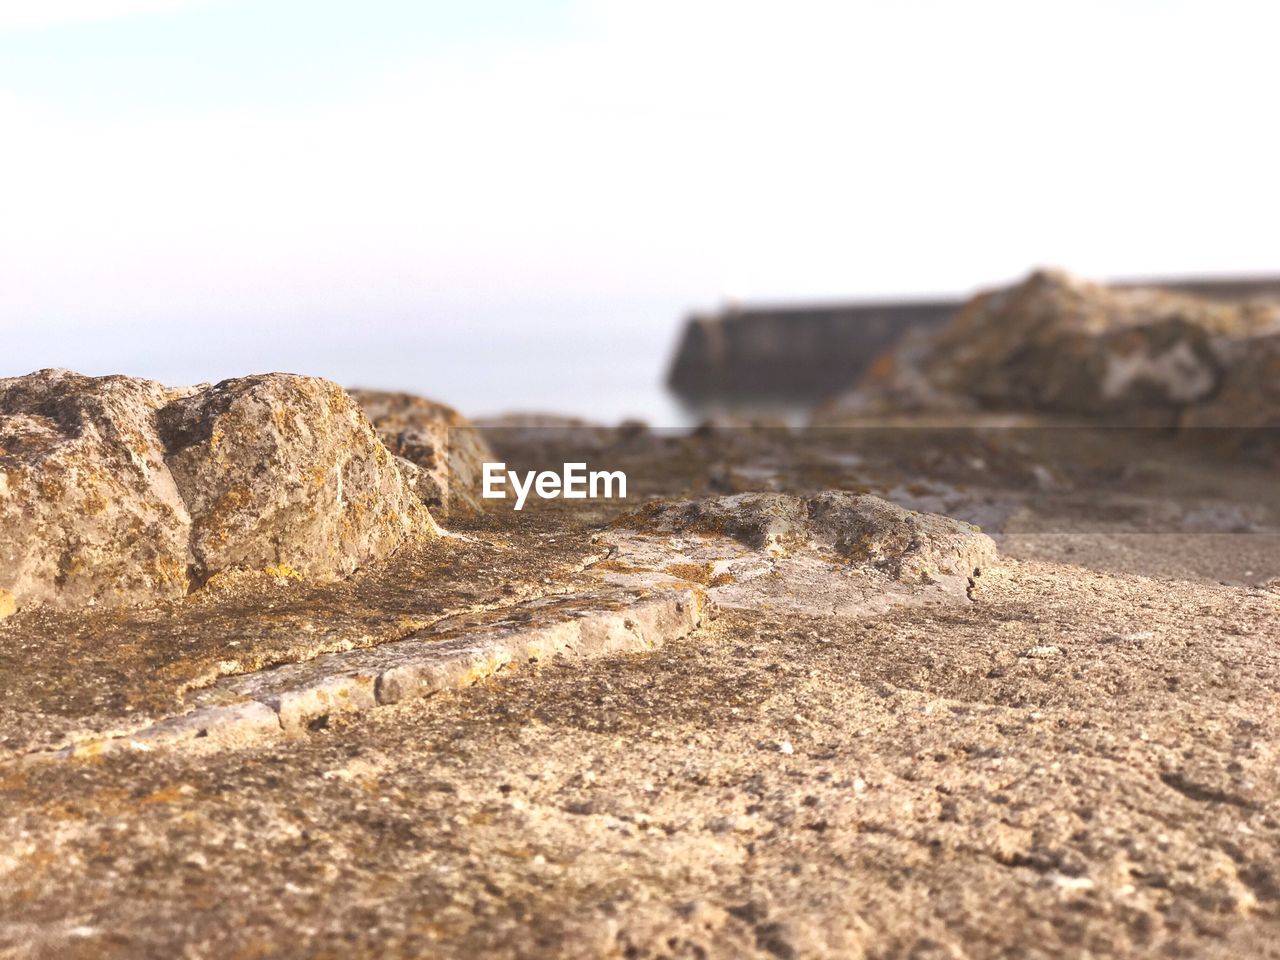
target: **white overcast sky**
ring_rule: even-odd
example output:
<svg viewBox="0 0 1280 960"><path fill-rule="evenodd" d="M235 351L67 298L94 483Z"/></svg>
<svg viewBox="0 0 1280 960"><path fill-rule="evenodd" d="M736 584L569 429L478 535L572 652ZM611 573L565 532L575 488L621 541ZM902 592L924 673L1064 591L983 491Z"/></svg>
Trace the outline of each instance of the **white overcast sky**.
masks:
<svg viewBox="0 0 1280 960"><path fill-rule="evenodd" d="M681 311L730 297L775 300L965 291L1047 263L1098 276L1271 271L1280 269L1276 49L1280 4L1114 0L1108 2L632 0L567 3L404 0L0 0L0 322L6 329L0 376L55 363L196 380L264 365L316 362L334 377L377 379L379 350L421 351L483 332L516 346L571 340L602 325L628 332L656 356L667 348Z"/></svg>

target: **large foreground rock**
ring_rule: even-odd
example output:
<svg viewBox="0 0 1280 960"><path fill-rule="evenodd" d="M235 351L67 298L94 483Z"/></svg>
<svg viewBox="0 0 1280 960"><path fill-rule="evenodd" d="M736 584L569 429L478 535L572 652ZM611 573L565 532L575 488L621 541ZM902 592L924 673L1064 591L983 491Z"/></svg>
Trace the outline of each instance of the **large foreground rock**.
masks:
<svg viewBox="0 0 1280 960"><path fill-rule="evenodd" d="M1280 331L1280 307L1264 303L1221 303L1155 289L1110 287L1081 280L1060 272L1040 271L1016 286L976 296L950 323L936 333L907 343L897 352L878 361L864 385L847 403L848 409L963 409L967 404L995 410L1036 411L1077 416L1132 415L1143 421L1174 421L1183 409L1210 400L1222 386L1229 370L1255 338Z"/></svg>
<svg viewBox="0 0 1280 960"><path fill-rule="evenodd" d="M350 393L359 403L390 451L414 467L405 472L423 502L441 519L479 513L483 463L497 459L475 426L450 406L407 393L354 389Z"/></svg>
<svg viewBox="0 0 1280 960"><path fill-rule="evenodd" d="M268 569L291 576L327 578L349 574L364 562L387 555L409 537L430 535L435 526L354 402L337 385L314 378L275 373L230 380L212 387L171 389L154 382L119 376L92 378L61 370L49 370L0 381L0 611L44 603L63 608L126 604L181 596L222 571Z"/></svg>

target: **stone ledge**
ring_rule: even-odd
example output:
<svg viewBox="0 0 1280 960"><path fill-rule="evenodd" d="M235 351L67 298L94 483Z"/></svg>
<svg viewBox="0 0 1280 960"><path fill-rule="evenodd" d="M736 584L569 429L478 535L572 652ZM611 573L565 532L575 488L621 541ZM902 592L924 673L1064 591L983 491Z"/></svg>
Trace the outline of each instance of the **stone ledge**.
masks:
<svg viewBox="0 0 1280 960"><path fill-rule="evenodd" d="M448 619L421 633L380 647L333 654L230 680L202 693L193 712L162 720L128 735L87 741L56 751L30 757L86 758L118 750L148 750L177 746L185 750L212 750L244 746L284 736L300 736L327 723L331 714L357 713L446 690L463 688L501 671L559 656L588 659L618 653L647 651L688 635L700 626L707 606L705 593L695 586L647 591L609 590L534 601L501 610L502 617L484 614Z"/></svg>

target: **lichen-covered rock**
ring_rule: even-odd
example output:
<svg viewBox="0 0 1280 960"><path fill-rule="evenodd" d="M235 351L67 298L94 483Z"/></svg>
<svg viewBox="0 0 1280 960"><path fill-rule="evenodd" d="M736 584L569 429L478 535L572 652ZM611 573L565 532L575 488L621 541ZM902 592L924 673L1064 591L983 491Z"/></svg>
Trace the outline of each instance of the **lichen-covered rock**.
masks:
<svg viewBox="0 0 1280 960"><path fill-rule="evenodd" d="M233 380L209 387L172 390L153 382L120 376L92 378L64 371L50 370L0 381L0 595L16 610L41 603L63 608L133 603L182 596L217 572L284 568L308 577L327 578L348 574L363 562L386 555L411 536L431 535L435 525L352 400L338 386L313 378L276 373Z"/></svg>
<svg viewBox="0 0 1280 960"><path fill-rule="evenodd" d="M187 540L191 518L165 462L165 450L155 426L156 411L183 395L157 383L119 376L91 378L60 370L46 370L23 377L0 380L0 596L9 594L9 610L44 601L65 607L176 597L187 593L191 558Z"/></svg>
<svg viewBox="0 0 1280 960"><path fill-rule="evenodd" d="M401 459L404 472L411 485L436 516L442 519L479 513L483 463L497 459L475 426L453 408L412 394L356 389L351 391L389 450Z"/></svg>
<svg viewBox="0 0 1280 960"><path fill-rule="evenodd" d="M915 583L938 575L969 576L994 562L997 553L993 541L970 524L940 515L917 513L876 497L840 491L828 491L810 498L774 493L748 493L690 501L658 501L618 521L619 525L656 533L696 533L727 536L775 556L807 549L834 555L845 561L873 569L896 579Z"/></svg>
<svg viewBox="0 0 1280 960"><path fill-rule="evenodd" d="M974 404L987 409L1037 411L1078 416L1127 414L1171 423L1182 409L1211 398L1221 385L1236 344L1280 330L1280 307L1263 303L1222 303L1154 289L1112 287L1083 281L1060 272L1038 271L1016 286L979 295L969 302L948 325L875 363L863 384L841 406L851 411L875 409L960 409Z"/></svg>
<svg viewBox="0 0 1280 960"><path fill-rule="evenodd" d="M429 528L432 523L353 399L338 385L317 378L269 373L226 381L166 405L158 417L167 463L192 518L191 549L199 577L219 570L286 567L321 578L348 575L368 559L385 556L410 536Z"/></svg>

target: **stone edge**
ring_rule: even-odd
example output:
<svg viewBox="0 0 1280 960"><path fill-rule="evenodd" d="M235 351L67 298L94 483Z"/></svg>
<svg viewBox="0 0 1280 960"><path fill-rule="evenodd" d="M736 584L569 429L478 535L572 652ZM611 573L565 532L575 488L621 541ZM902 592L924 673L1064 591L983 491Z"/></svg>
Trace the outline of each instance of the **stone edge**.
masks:
<svg viewBox="0 0 1280 960"><path fill-rule="evenodd" d="M689 635L700 626L709 606L706 595L699 587L657 590L616 609L552 611L544 622L516 627L477 630L447 639L411 638L368 650L326 655L322 675L290 683L286 672L279 683L265 683L260 693L237 702L201 707L187 714L166 718L132 733L86 741L33 757L86 759L123 750L148 751L160 749L213 750L241 747L283 737L296 737L325 725L331 715L358 713L444 691L462 689L500 672L560 656L583 660L619 653L644 652Z"/></svg>

